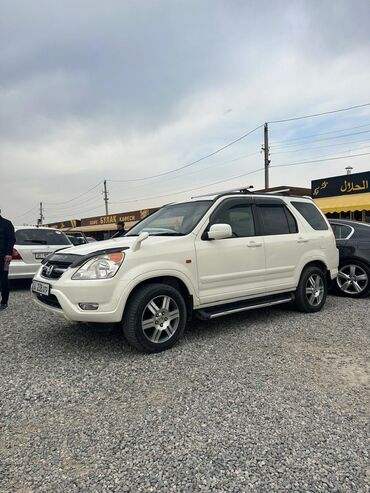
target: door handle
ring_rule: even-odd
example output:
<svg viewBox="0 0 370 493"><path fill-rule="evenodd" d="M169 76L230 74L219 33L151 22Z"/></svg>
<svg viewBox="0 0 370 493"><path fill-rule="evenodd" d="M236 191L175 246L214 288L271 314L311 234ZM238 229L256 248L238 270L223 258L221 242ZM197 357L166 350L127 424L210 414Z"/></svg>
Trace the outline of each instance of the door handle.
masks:
<svg viewBox="0 0 370 493"><path fill-rule="evenodd" d="M301 237L297 239L297 242L300 243L307 243L309 240L302 237Z"/></svg>
<svg viewBox="0 0 370 493"><path fill-rule="evenodd" d="M262 246L262 242L259 242L251 241L246 245L249 247L260 247Z"/></svg>

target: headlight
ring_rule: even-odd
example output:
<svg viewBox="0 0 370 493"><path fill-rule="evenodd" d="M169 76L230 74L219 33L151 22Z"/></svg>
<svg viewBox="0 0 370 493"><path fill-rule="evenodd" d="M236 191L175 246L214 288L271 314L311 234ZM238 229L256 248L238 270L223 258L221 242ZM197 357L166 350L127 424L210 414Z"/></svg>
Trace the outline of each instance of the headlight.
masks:
<svg viewBox="0 0 370 493"><path fill-rule="evenodd" d="M117 252L108 254L98 255L90 259L78 269L78 270L72 277L73 280L84 280L107 279L114 277L121 265L124 259L125 254L122 252Z"/></svg>

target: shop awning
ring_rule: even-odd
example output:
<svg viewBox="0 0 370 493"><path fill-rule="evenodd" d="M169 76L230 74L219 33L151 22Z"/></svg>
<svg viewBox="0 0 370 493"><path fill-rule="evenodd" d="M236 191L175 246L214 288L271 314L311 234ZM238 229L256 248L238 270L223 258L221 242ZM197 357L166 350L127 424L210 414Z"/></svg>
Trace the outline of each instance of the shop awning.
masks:
<svg viewBox="0 0 370 493"><path fill-rule="evenodd" d="M324 213L355 211L370 210L370 193L360 193L344 196L339 196L322 198L313 200Z"/></svg>
<svg viewBox="0 0 370 493"><path fill-rule="evenodd" d="M64 230L66 233L71 232L81 232L85 233L94 232L100 232L115 231L117 230L117 226L116 222L111 224L105 224L94 225L84 226L80 226L73 228L69 228L68 230ZM127 230L134 226L137 222L137 221L133 222L126 222L125 225L125 229Z"/></svg>

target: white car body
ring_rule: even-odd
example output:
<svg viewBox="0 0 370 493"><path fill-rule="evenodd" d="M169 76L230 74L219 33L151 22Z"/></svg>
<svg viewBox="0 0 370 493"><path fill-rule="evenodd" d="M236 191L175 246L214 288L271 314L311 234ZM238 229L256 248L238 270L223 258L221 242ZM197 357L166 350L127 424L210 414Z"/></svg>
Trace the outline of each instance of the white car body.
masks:
<svg viewBox="0 0 370 493"><path fill-rule="evenodd" d="M101 242L74 247L63 252L67 261L70 255L83 257L107 249L124 249L125 258L116 274L111 279L77 280L72 278L80 267L62 267L60 277L56 279L45 276L43 265L34 277L34 282L49 285L50 291L46 297L33 293L36 302L45 308L64 315L70 321L97 322L121 322L128 299L136 288L149 280L160 282L175 279L183 286L191 300L191 310L199 310L281 293L293 293L297 288L303 269L310 263L320 264L330 279L336 278L338 267L338 253L333 233L330 227L323 231L315 230L297 211L291 202L314 203L309 199L298 197L278 197L295 218L298 228L298 233L264 236L254 236L205 241L204 235L210 222L210 215L227 199L233 198L243 200L276 200L275 196L260 195L256 194L243 196L233 193L209 199L212 204L190 233L183 236L152 236L138 240L137 236L126 236ZM99 308L92 310L81 309L83 303L97 303ZM326 223L326 218L319 212Z"/></svg>
<svg viewBox="0 0 370 493"><path fill-rule="evenodd" d="M68 244L63 245L30 243L31 244L20 244L16 242L14 249L18 252L22 259L17 259L13 258L9 267L9 279L32 279L36 272L39 270L41 262L45 257L58 250L72 246L72 244L61 231L50 228L29 226L16 226L15 228L16 240L20 231L25 233L27 230L31 230L34 235L44 235L51 231L53 238L55 234L63 236L63 240Z"/></svg>

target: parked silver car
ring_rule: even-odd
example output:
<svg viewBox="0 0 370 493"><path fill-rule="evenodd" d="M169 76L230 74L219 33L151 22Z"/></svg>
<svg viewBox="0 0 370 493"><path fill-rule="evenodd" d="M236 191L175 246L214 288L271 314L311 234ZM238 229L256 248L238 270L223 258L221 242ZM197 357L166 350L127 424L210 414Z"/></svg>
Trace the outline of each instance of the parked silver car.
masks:
<svg viewBox="0 0 370 493"><path fill-rule="evenodd" d="M64 233L58 230L50 228L26 226L15 227L16 243L13 250L12 259L9 269L9 279L23 279L32 278L39 268L42 260L47 256L55 251L71 247L73 245Z"/></svg>

